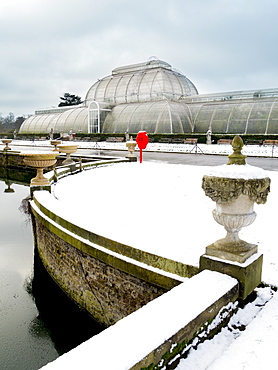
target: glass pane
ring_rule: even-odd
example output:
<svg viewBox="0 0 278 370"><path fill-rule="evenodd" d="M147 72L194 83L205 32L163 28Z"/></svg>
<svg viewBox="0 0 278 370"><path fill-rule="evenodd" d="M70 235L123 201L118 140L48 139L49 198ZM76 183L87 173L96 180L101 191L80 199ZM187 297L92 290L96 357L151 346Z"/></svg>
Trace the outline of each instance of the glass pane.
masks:
<svg viewBox="0 0 278 370"><path fill-rule="evenodd" d="M126 95L127 93L126 88L128 84L131 77L130 75L126 76L119 76L117 79L118 83L116 87L115 98L115 103L125 103L127 100Z"/></svg>
<svg viewBox="0 0 278 370"><path fill-rule="evenodd" d="M231 113L233 106L229 104L225 104L221 105L220 104L216 106L216 108L214 114L212 118L211 129L213 133L226 133L229 117Z"/></svg>
<svg viewBox="0 0 278 370"><path fill-rule="evenodd" d="M170 104L172 117L172 132L175 133L188 133L192 132L192 128L190 123L188 107L184 104L176 103L171 102Z"/></svg>
<svg viewBox="0 0 278 370"><path fill-rule="evenodd" d="M271 111L268 124L267 134L278 134L278 105L276 100Z"/></svg>
<svg viewBox="0 0 278 370"><path fill-rule="evenodd" d="M197 116L195 122L195 128L194 132L198 132L203 133L207 132L207 131L209 127L212 116L216 107L213 105L203 105L197 114Z"/></svg>
<svg viewBox="0 0 278 370"><path fill-rule="evenodd" d="M106 89L110 81L109 77L104 79L102 79L96 87L94 98L94 100L99 101L105 101L106 95Z"/></svg>
<svg viewBox="0 0 278 370"><path fill-rule="evenodd" d="M252 109L249 117L247 129L246 133L257 134L264 134L266 130L267 121L268 121L269 114L272 104L271 102L255 102Z"/></svg>
<svg viewBox="0 0 278 370"><path fill-rule="evenodd" d="M251 110L253 105L253 103L240 103L235 105L234 106L231 113L231 114L228 127L228 132L230 133L243 134L245 133L247 121Z"/></svg>

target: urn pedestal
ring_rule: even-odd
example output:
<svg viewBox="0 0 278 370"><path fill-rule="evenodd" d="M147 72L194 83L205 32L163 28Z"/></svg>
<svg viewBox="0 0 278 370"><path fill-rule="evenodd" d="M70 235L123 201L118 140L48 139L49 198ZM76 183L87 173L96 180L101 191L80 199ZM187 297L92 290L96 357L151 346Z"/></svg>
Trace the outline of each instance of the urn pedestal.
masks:
<svg viewBox="0 0 278 370"><path fill-rule="evenodd" d="M253 210L254 202L250 200L247 195L240 195L237 199L228 204L216 203L216 207L213 211L213 217L216 222L223 226L227 232L225 238L220 239L206 247L206 254L224 259L241 263L245 262L249 257L258 251L257 245L241 240L238 234L241 229L252 224L255 220L256 214Z"/></svg>
<svg viewBox="0 0 278 370"><path fill-rule="evenodd" d="M57 145L60 145L62 142L59 140L52 140L50 141L51 145L55 146L54 147L53 151L55 151L59 152L59 148L58 150Z"/></svg>
<svg viewBox="0 0 278 370"><path fill-rule="evenodd" d="M31 181L30 185L33 186L45 186L50 185L50 183L48 179L43 175L43 171L45 168L53 166L56 162L56 157L58 153L51 152L47 152L37 153L33 152L35 153L21 153L20 155L24 157L23 162L27 165L31 167L36 168L37 172L36 177L31 179Z"/></svg>
<svg viewBox="0 0 278 370"><path fill-rule="evenodd" d="M247 165L245 161L245 156L241 152L243 145L242 139L237 135L232 142L234 152L230 155L228 164L223 166L218 166L212 169L208 175L203 176L202 183L202 187L206 195L216 202L216 206L212 213L214 220L225 228L226 232L226 237L218 240L206 247L205 255L201 256L200 261L200 269L210 269L230 275L238 279L240 284L241 298L245 299L261 281L262 263L262 256L258 252L258 246L240 239L239 233L242 228L251 225L255 220L256 214L253 208L255 203L262 204L266 202L268 194L270 190L270 180L265 171L259 168Z"/></svg>
<svg viewBox="0 0 278 370"><path fill-rule="evenodd" d="M131 161L134 162L132 161L136 162L137 161L137 157L134 154L135 149L137 144L137 142L133 140L132 135L130 139L130 140L126 142L126 146L129 152L129 154L125 157L127 158Z"/></svg>
<svg viewBox="0 0 278 370"><path fill-rule="evenodd" d="M61 163L64 165L69 165L74 163L75 162L70 156L71 154L76 152L78 147L78 145L72 145L62 144L57 146L59 150L59 151L66 154L66 159Z"/></svg>

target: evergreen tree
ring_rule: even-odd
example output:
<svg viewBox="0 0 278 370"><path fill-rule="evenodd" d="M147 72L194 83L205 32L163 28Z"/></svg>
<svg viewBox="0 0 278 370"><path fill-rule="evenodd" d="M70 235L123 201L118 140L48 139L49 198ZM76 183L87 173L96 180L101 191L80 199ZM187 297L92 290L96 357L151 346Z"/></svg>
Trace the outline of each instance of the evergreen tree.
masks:
<svg viewBox="0 0 278 370"><path fill-rule="evenodd" d="M60 97L61 101L58 106L60 107L65 106L67 106L78 105L82 103L81 97L78 96L73 94L67 93L65 93L63 97Z"/></svg>

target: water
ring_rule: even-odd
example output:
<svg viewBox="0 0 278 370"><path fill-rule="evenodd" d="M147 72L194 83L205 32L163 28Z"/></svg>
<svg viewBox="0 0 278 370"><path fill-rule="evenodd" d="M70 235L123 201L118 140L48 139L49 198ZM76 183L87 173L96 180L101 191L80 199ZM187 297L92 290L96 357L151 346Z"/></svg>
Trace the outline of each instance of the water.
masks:
<svg viewBox="0 0 278 370"><path fill-rule="evenodd" d="M38 257L34 251L32 229L31 223L27 221L26 215L19 210L22 200L29 195L29 187L15 184L10 185L14 192L10 191L4 181L0 181L0 325L0 370L36 370L89 338L103 329L88 316L77 308L56 285L45 271Z"/></svg>

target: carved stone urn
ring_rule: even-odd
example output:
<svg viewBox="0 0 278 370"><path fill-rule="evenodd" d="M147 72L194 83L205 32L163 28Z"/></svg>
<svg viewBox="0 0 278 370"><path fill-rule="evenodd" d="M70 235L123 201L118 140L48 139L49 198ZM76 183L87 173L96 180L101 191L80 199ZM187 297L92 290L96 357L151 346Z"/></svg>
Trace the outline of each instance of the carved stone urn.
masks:
<svg viewBox="0 0 278 370"><path fill-rule="evenodd" d="M44 169L48 167L53 166L56 162L56 157L58 154L58 152L42 152L38 153L34 152L29 152L31 153L21 153L20 155L24 157L23 160L24 163L29 166L37 169L37 174L35 178L31 179L31 181L30 185L33 186L41 186L50 185L50 183L48 179L44 177L43 172Z"/></svg>
<svg viewBox="0 0 278 370"><path fill-rule="evenodd" d="M10 144L12 141L12 139L3 139L1 140L4 145L5 143L5 146L3 150L11 150L11 148L7 145Z"/></svg>
<svg viewBox="0 0 278 370"><path fill-rule="evenodd" d="M52 140L50 141L51 145L54 145L54 147L53 151L55 151L59 152L59 148L58 150L57 145L61 144L62 142L59 140Z"/></svg>
<svg viewBox="0 0 278 370"><path fill-rule="evenodd" d="M216 222L223 226L227 233L225 238L221 239L206 247L206 255L237 262L242 263L258 251L257 245L251 244L245 241L241 240L238 234L242 228L252 224L256 218L256 214L253 208L255 203L259 204L263 204L267 201L267 196L270 190L270 179L265 171L259 168L246 164L245 160L246 156L241 153L242 148L244 144L240 136L235 136L232 142L232 146L234 151L229 157L228 165L218 166L212 169L208 175L203 176L202 187L206 195L216 202L216 207L213 211L213 216Z"/></svg>
<svg viewBox="0 0 278 370"><path fill-rule="evenodd" d="M78 147L78 145L62 144L57 146L60 152L65 153L66 155L66 159L61 163L64 165L66 165L74 163L70 156L71 154L76 152Z"/></svg>
<svg viewBox="0 0 278 370"><path fill-rule="evenodd" d="M131 160L132 161L136 161L137 159L137 158L134 154L135 149L137 144L137 142L133 140L133 139L132 135L130 138L131 139L126 142L126 146L129 152L129 154L125 157Z"/></svg>

